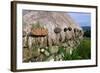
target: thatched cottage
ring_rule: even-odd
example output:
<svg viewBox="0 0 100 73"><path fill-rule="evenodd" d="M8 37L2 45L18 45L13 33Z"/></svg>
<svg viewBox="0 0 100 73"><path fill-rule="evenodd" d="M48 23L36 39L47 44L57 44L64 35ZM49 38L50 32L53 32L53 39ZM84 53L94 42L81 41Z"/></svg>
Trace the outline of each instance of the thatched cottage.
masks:
<svg viewBox="0 0 100 73"><path fill-rule="evenodd" d="M56 54L59 50L58 46L63 46L67 49L64 50L68 51L68 49L71 51L69 51L71 54L72 49L78 45L83 36L83 31L81 27L67 14L69 13L63 12L58 12L42 11L35 11L27 10L23 10L23 52L24 52L23 56L24 60L29 59L31 59L33 61L44 61L46 60L45 57L49 60L53 59L55 57L54 54ZM26 54L25 49L26 47L28 51L29 50L28 56L26 56L27 52ZM41 54L45 53L46 50L46 56ZM48 49L43 49L43 48L47 48ZM52 56L49 55L50 53ZM48 51L49 48L49 53ZM48 56L48 59L47 57Z"/></svg>

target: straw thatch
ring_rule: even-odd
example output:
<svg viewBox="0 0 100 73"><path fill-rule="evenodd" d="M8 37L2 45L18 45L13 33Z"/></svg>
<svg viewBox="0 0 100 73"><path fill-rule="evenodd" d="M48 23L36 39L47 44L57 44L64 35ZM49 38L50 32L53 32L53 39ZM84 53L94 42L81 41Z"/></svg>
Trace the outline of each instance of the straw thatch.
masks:
<svg viewBox="0 0 100 73"><path fill-rule="evenodd" d="M50 46L50 47L54 45L59 45L63 43L67 43L65 44L69 46L69 47L73 47L77 45L78 43L79 45L79 40L81 40L83 35L83 33L82 28L78 26L75 22L67 13L63 12L58 12L42 11L33 11L23 10L23 32L25 32L27 37L28 38L24 39L24 41L26 40L28 41L24 42L23 43L25 46L26 42L27 42L28 49L29 48L31 49L32 47L37 45L43 47ZM48 32L46 36L41 37L41 36L39 37L40 36L35 37L33 36L29 36L32 31L33 28L36 28L34 29L38 28L38 29L40 28L47 29L47 33ZM43 35L41 34L42 32L40 30L39 32L37 30L38 35L39 33L40 32L41 32L40 34ZM34 33L36 34L35 31ZM37 26L38 25L40 26Z"/></svg>

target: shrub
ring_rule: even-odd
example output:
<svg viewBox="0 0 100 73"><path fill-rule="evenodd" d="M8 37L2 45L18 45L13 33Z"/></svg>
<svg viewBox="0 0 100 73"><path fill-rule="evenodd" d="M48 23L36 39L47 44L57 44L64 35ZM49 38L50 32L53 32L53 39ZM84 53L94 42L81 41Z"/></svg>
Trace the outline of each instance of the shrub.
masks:
<svg viewBox="0 0 100 73"><path fill-rule="evenodd" d="M91 31L90 30L86 30L84 33L84 37L91 37Z"/></svg>

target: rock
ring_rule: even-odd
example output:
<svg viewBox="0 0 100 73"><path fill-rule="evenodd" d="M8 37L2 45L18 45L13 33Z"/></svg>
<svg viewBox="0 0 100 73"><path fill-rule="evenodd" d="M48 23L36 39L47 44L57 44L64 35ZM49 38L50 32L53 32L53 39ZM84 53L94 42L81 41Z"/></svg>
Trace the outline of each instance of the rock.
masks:
<svg viewBox="0 0 100 73"><path fill-rule="evenodd" d="M47 38L47 46L52 46L52 40L48 35Z"/></svg>
<svg viewBox="0 0 100 73"><path fill-rule="evenodd" d="M46 47L47 45L47 36L41 38L45 39L43 41L43 45L40 45Z"/></svg>
<svg viewBox="0 0 100 73"><path fill-rule="evenodd" d="M67 48L68 46L68 44L66 43L62 43L62 47L63 47Z"/></svg>
<svg viewBox="0 0 100 73"><path fill-rule="evenodd" d="M49 57L45 60L48 61L54 61L54 56L53 55Z"/></svg>
<svg viewBox="0 0 100 73"><path fill-rule="evenodd" d="M55 61L59 61L60 60L58 55L57 57L56 55L55 60Z"/></svg>
<svg viewBox="0 0 100 73"><path fill-rule="evenodd" d="M48 50L48 47L46 45L45 49Z"/></svg>
<svg viewBox="0 0 100 73"><path fill-rule="evenodd" d="M44 37L40 37L40 40L38 40L40 43L40 47L43 47L45 45L43 44L47 45L46 44L45 42L44 44L45 38Z"/></svg>
<svg viewBox="0 0 100 73"><path fill-rule="evenodd" d="M55 33L60 33L61 32L61 28L56 27L54 30Z"/></svg>
<svg viewBox="0 0 100 73"><path fill-rule="evenodd" d="M65 39L66 41L74 39L73 38L74 33L71 31L67 31L66 33L65 31Z"/></svg>
<svg viewBox="0 0 100 73"><path fill-rule="evenodd" d="M32 57L38 57L40 54L40 49L38 48L33 48L32 53Z"/></svg>
<svg viewBox="0 0 100 73"><path fill-rule="evenodd" d="M28 47L27 38L25 35L23 38L23 46L24 48Z"/></svg>
<svg viewBox="0 0 100 73"><path fill-rule="evenodd" d="M45 49L43 48L39 50L41 51L40 52L44 53L45 51Z"/></svg>
<svg viewBox="0 0 100 73"><path fill-rule="evenodd" d="M40 54L39 58L38 56L38 61L44 61L46 57L44 54Z"/></svg>
<svg viewBox="0 0 100 73"><path fill-rule="evenodd" d="M29 49L27 48L23 48L23 62L25 62L29 61L29 60L32 56L32 55Z"/></svg>
<svg viewBox="0 0 100 73"><path fill-rule="evenodd" d="M37 62L37 57L33 57L29 60L32 62Z"/></svg>
<svg viewBox="0 0 100 73"><path fill-rule="evenodd" d="M74 46L74 42L71 40L69 40L68 43L69 47L73 47Z"/></svg>
<svg viewBox="0 0 100 73"><path fill-rule="evenodd" d="M53 59L49 60L53 62L55 60Z"/></svg>
<svg viewBox="0 0 100 73"><path fill-rule="evenodd" d="M59 47L57 46L51 46L49 49L50 53L53 54L58 52L59 51Z"/></svg>
<svg viewBox="0 0 100 73"><path fill-rule="evenodd" d="M49 49L45 48L41 48L40 51L42 54L45 54L45 56L49 56L50 54L47 50Z"/></svg>
<svg viewBox="0 0 100 73"><path fill-rule="evenodd" d="M59 39L62 44L65 40L66 35L65 32L61 32L63 33L60 33L60 38Z"/></svg>
<svg viewBox="0 0 100 73"><path fill-rule="evenodd" d="M59 59L62 59L62 55L58 55Z"/></svg>
<svg viewBox="0 0 100 73"><path fill-rule="evenodd" d="M31 37L30 37L28 39L28 46L31 50L33 46L33 44L32 46L33 42L33 38Z"/></svg>
<svg viewBox="0 0 100 73"><path fill-rule="evenodd" d="M44 53L47 57L48 56L51 54L49 52L45 50Z"/></svg>

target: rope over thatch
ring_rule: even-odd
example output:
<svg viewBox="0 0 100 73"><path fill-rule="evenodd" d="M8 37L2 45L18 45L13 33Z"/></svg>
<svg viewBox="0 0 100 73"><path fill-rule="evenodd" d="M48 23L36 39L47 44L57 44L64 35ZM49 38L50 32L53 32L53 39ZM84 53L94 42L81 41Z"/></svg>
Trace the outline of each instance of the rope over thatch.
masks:
<svg viewBox="0 0 100 73"><path fill-rule="evenodd" d="M60 33L61 32L61 28L56 27L54 30L55 33Z"/></svg>

